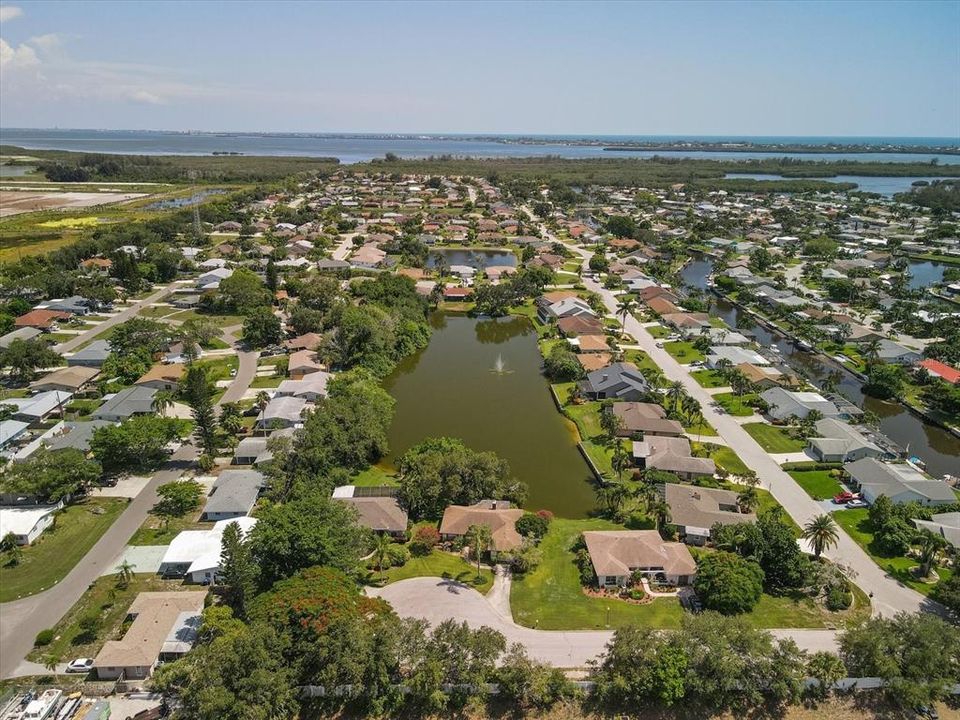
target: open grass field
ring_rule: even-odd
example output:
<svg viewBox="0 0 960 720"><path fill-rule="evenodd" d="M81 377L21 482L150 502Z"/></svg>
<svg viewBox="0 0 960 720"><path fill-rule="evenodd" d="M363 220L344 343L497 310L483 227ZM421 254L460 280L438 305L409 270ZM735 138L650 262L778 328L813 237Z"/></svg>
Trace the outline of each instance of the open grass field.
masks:
<svg viewBox="0 0 960 720"><path fill-rule="evenodd" d="M458 555L435 549L430 555L423 557L412 557L404 566L385 570L386 584L414 577L434 577L452 579L470 586L482 593L486 593L492 585L493 579L492 571L482 566L478 577L476 565L467 562ZM380 573L373 569L366 575L366 582L380 584Z"/></svg>
<svg viewBox="0 0 960 720"><path fill-rule="evenodd" d="M795 470L787 472L814 500L825 500L833 497L844 490L841 484L833 477L828 470Z"/></svg>
<svg viewBox="0 0 960 720"><path fill-rule="evenodd" d="M89 498L66 508L58 515L55 526L48 529L31 546L23 548L21 562L13 567L6 562L0 566L0 602L6 602L38 593L51 587L64 578L99 539L127 506L127 500L116 498Z"/></svg>
<svg viewBox="0 0 960 720"><path fill-rule="evenodd" d="M714 388L727 386L728 382L723 378L714 370L705 369L691 372L690 374L703 388Z"/></svg>
<svg viewBox="0 0 960 720"><path fill-rule="evenodd" d="M398 484L397 475L393 472L378 465L372 465L367 469L352 476L349 483L356 486L365 487L394 486Z"/></svg>
<svg viewBox="0 0 960 720"><path fill-rule="evenodd" d="M697 361L703 361L706 357L701 351L694 347L693 343L688 341L676 341L664 343L664 349L679 362L683 364L688 364Z"/></svg>
<svg viewBox="0 0 960 720"><path fill-rule="evenodd" d="M734 393L730 392L713 395L714 400L718 402L728 414L739 417L747 417L754 414L754 409L748 404L759 396L754 393L744 393L741 397Z"/></svg>
<svg viewBox="0 0 960 720"><path fill-rule="evenodd" d="M739 457L731 448L707 442L700 443L692 442L693 449L702 449L707 452L706 456L714 460L715 464L733 474L738 475L747 472L748 468Z"/></svg>
<svg viewBox="0 0 960 720"><path fill-rule="evenodd" d="M924 595L928 595L936 583L921 582L914 577L910 570L918 565L917 560L903 556L888 556L881 553L874 543L873 528L866 508L858 508L838 511L833 513L834 519L870 556L876 564L885 570L899 581ZM942 580L948 579L952 574L951 570L938 567L937 572Z"/></svg>
<svg viewBox="0 0 960 720"><path fill-rule="evenodd" d="M660 628L678 627L683 611L678 601L671 598L661 598L643 606L615 599L589 597L582 592L577 568L570 548L584 530L623 529L618 525L603 519L571 520L557 518L551 523L549 531L541 542L542 562L532 573L514 577L511 592L511 605L514 618L518 624L543 630L576 630L614 628L629 624L637 624Z"/></svg>
<svg viewBox="0 0 960 720"><path fill-rule="evenodd" d="M784 429L764 423L750 423L742 425L743 429L754 438L767 453L789 453L802 451L806 445L805 441L792 438Z"/></svg>
<svg viewBox="0 0 960 720"><path fill-rule="evenodd" d="M118 587L116 575L101 577L91 585L67 614L55 627L55 639L49 646L34 649L27 658L39 662L47 655L52 655L63 663L78 657L94 657L108 639L119 639L128 608L139 593L148 591L199 590L198 586L184 585L178 580L164 580L152 574L136 574L127 587ZM88 616L99 617L100 627L92 634L85 633L80 627L79 621Z"/></svg>

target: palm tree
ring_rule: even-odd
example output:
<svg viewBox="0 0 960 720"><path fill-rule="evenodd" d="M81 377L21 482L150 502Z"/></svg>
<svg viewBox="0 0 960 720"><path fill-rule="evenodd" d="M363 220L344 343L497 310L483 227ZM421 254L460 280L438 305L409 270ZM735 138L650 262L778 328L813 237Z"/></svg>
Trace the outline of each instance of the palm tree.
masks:
<svg viewBox="0 0 960 720"><path fill-rule="evenodd" d="M821 514L808 522L804 527L802 537L809 542L813 549L815 558L819 559L824 550L837 545L839 537L839 532L836 523L829 514Z"/></svg>
<svg viewBox="0 0 960 720"><path fill-rule="evenodd" d="M374 554L376 561L378 572L383 580L383 565L392 541L386 533L377 533L374 539Z"/></svg>
<svg viewBox="0 0 960 720"><path fill-rule="evenodd" d="M606 509L609 514L613 515L621 508L626 497L626 488L622 485L614 483L599 485L595 491L597 497L598 503Z"/></svg>
<svg viewBox="0 0 960 720"><path fill-rule="evenodd" d="M864 344L863 351L863 355L868 362L869 363L876 362L879 358L879 353L881 346L881 342L879 338L875 338Z"/></svg>
<svg viewBox="0 0 960 720"><path fill-rule="evenodd" d="M259 412L261 425L262 424L263 414L265 409L270 401L270 395L265 391L261 391L256 395L255 404L257 407Z"/></svg>
<svg viewBox="0 0 960 720"><path fill-rule="evenodd" d="M135 565L124 559L124 561L116 567L118 578L117 585L122 588L128 587L133 578Z"/></svg>
<svg viewBox="0 0 960 720"><path fill-rule="evenodd" d="M42 663L45 669L53 673L55 683L58 676L57 669L59 658L52 653L46 653L42 659Z"/></svg>
<svg viewBox="0 0 960 720"><path fill-rule="evenodd" d="M666 388L665 396L673 401L673 408L676 413L681 399L685 393L685 389L681 381L672 381Z"/></svg>
<svg viewBox="0 0 960 720"><path fill-rule="evenodd" d="M232 435L237 434L242 429L243 425L241 417L238 415L230 413L220 418L220 424L223 429Z"/></svg>
<svg viewBox="0 0 960 720"><path fill-rule="evenodd" d="M742 511L748 513L755 511L759 504L759 497L756 488L752 486L748 486L738 494L737 499L738 504Z"/></svg>
<svg viewBox="0 0 960 720"><path fill-rule="evenodd" d="M648 507L648 512L653 518L655 525L655 529L660 530L665 526L671 522L672 518L669 505L662 496L658 494L657 498Z"/></svg>
<svg viewBox="0 0 960 720"><path fill-rule="evenodd" d="M160 390L154 396L151 402L151 409L155 412L162 416L165 416L168 409L174 405L174 400L173 395L170 391Z"/></svg>
<svg viewBox="0 0 960 720"><path fill-rule="evenodd" d="M490 549L492 542L490 526L484 525L473 525L468 528L466 535L471 551L475 556L477 564L477 577L480 578L480 564L483 553Z"/></svg>
<svg viewBox="0 0 960 720"><path fill-rule="evenodd" d="M618 302L617 313L621 320L622 331L621 334L625 334L626 330L625 326L626 318L633 312L637 305L636 300L631 296L626 296Z"/></svg>
<svg viewBox="0 0 960 720"><path fill-rule="evenodd" d="M927 529L923 529L919 534L920 548L920 553L919 558L920 562L919 571L922 578L928 577L941 552L947 544L945 539Z"/></svg>

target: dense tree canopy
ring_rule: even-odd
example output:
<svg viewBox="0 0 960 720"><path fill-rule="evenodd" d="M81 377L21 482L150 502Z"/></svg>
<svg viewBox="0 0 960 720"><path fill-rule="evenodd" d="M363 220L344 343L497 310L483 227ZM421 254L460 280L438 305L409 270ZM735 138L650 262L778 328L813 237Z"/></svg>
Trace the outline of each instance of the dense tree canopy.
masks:
<svg viewBox="0 0 960 720"><path fill-rule="evenodd" d="M138 469L143 470L154 469L166 460L167 456L165 449L166 445L182 436L182 424L178 419L147 415L130 418L119 425L99 428L95 431L90 443L91 452L107 472Z"/></svg>
<svg viewBox="0 0 960 720"><path fill-rule="evenodd" d="M705 555L698 562L694 586L698 596L707 608L728 615L748 612L756 606L762 593L764 574L757 563L728 552L718 552Z"/></svg>
<svg viewBox="0 0 960 720"><path fill-rule="evenodd" d="M41 502L57 502L66 497L75 495L83 491L97 481L101 474L101 465L93 460L88 460L82 451L72 448L51 451L40 450L24 461L10 463L0 473L0 491L38 497Z"/></svg>

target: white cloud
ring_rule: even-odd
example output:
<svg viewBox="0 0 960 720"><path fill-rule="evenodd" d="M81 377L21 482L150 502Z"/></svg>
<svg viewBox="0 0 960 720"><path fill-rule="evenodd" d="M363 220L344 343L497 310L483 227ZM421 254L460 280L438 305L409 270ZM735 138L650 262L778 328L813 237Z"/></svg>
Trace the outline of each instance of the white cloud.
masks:
<svg viewBox="0 0 960 720"><path fill-rule="evenodd" d="M38 36L31 37L28 42L33 46L44 52L49 52L59 47L61 43L60 37L55 33L50 33Z"/></svg>
<svg viewBox="0 0 960 720"><path fill-rule="evenodd" d="M142 90L136 90L130 93L129 99L138 102L157 105L163 104L163 100L156 95L148 91L140 89Z"/></svg>
<svg viewBox="0 0 960 720"><path fill-rule="evenodd" d="M25 68L38 65L40 61L35 51L31 46L24 44L14 47L0 37L0 68Z"/></svg>
<svg viewBox="0 0 960 720"><path fill-rule="evenodd" d="M22 16L23 12L21 8L17 6L8 5L0 6L0 22L5 22Z"/></svg>

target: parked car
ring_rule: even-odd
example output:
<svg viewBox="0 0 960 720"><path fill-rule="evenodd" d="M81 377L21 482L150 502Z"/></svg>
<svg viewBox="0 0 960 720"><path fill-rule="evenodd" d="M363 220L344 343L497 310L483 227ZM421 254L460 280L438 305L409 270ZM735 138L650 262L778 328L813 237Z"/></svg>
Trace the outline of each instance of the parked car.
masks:
<svg viewBox="0 0 960 720"><path fill-rule="evenodd" d="M857 497L855 494L849 491L844 491L833 497L833 504L845 504Z"/></svg>
<svg viewBox="0 0 960 720"><path fill-rule="evenodd" d="M66 673L81 673L86 674L94 667L94 660L91 658L77 658L69 663L66 668Z"/></svg>
<svg viewBox="0 0 960 720"><path fill-rule="evenodd" d="M657 348L662 348L664 347L664 343L660 342L657 342L656 345Z"/></svg>
<svg viewBox="0 0 960 720"><path fill-rule="evenodd" d="M919 705L913 708L915 716L918 720L939 720L939 715L937 709L931 705Z"/></svg>
<svg viewBox="0 0 960 720"><path fill-rule="evenodd" d="M236 377L237 373L237 369L233 368L231 368L229 373L230 377Z"/></svg>
<svg viewBox="0 0 960 720"><path fill-rule="evenodd" d="M860 498L855 498L846 503L845 507L849 509L860 508L865 508L870 505L864 500Z"/></svg>

